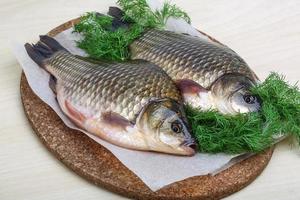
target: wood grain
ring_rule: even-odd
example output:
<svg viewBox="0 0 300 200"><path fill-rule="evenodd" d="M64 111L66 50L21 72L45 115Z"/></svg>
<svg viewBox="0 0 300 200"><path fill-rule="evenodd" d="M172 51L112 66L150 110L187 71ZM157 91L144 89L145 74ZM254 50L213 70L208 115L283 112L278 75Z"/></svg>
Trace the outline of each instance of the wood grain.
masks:
<svg viewBox="0 0 300 200"><path fill-rule="evenodd" d="M49 153L40 142L38 138L33 134L24 114L19 94L19 83L21 70L9 48L10 40L31 41L37 39L39 34L46 33L52 28L87 11L96 10L101 11L114 2L113 0L89 0L85 1L77 0L68 1L64 0L53 1L49 0L40 1L36 0L23 1L19 0L1 0L0 6L0 114L0 199L9 200L29 199L34 200L79 199L124 199L124 198L101 189L75 175L66 168ZM279 71L286 75L292 83L300 79L300 25L300 1L296 0L283 1L279 0L254 0L250 1L230 0L220 0L216 1L206 0L188 0L184 1L174 0L178 5L186 10L192 18L194 25L229 46L240 54L263 80L272 71ZM261 200L300 200L300 194L299 188L300 182L300 158L298 149L292 151L287 140L276 147L272 160L267 168L258 179L246 188L239 192L227 198L231 200L240 199L246 200L250 199Z"/></svg>

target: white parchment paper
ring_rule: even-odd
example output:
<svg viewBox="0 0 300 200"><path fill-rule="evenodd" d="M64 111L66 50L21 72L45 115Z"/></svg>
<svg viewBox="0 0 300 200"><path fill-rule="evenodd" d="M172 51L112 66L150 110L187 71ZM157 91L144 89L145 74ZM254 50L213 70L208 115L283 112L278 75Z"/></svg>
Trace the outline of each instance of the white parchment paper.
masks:
<svg viewBox="0 0 300 200"><path fill-rule="evenodd" d="M123 164L137 175L151 190L155 191L168 184L194 176L203 175L216 172L231 166L230 160L236 156L221 154L205 154L199 153L192 157L185 157L169 155L159 153L145 152L130 150L119 147L102 140L82 130L80 130L96 141L111 151ZM48 83L49 79L49 74L32 61L27 54L23 43L15 43L13 46L14 53L23 69L29 84L33 91L37 95L54 110L67 126L73 129L79 130L62 112L55 98L55 96L49 87ZM84 55L84 52L76 47L74 41L69 39L75 37L70 37L72 30L68 30L56 36L56 39L66 48L71 52L78 55Z"/></svg>
<svg viewBox="0 0 300 200"><path fill-rule="evenodd" d="M247 154L237 157L239 155L213 154L207 154L199 153L192 157L184 157L150 152L146 152L130 150L116 146L98 138L76 127L62 112L55 98L55 96L48 85L49 78L49 74L32 61L29 57L24 47L25 42L23 43L13 43L13 51L23 70L27 78L29 85L37 96L52 108L68 127L81 131L97 142L105 147L113 153L124 165L138 176L151 190L155 191L171 183L185 179L189 177L202 175L213 174L217 173L250 156ZM59 34L55 37L57 41L61 43L64 47L74 54L85 56L85 54L81 49L77 48L74 41L79 39L80 36L76 34L72 34L72 28ZM178 22L169 23L176 27L174 24Z"/></svg>

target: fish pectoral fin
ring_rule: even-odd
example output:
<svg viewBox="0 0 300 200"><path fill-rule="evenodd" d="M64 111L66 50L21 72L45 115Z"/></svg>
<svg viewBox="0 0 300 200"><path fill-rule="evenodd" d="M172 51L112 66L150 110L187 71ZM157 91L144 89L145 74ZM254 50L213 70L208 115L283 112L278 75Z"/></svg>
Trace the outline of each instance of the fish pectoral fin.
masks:
<svg viewBox="0 0 300 200"><path fill-rule="evenodd" d="M132 123L130 121L119 114L112 112L106 112L101 114L100 118L91 118L87 120L85 124L86 130L98 137L111 143L119 146L131 149L140 150L150 150L144 140L144 134Z"/></svg>
<svg viewBox="0 0 300 200"><path fill-rule="evenodd" d="M68 113L68 115L72 120L75 124L82 128L84 128L83 126L85 121L86 121L87 117L78 110L69 102L66 99L65 103L65 107Z"/></svg>
<svg viewBox="0 0 300 200"><path fill-rule="evenodd" d="M203 109L208 109L212 107L213 102L211 102L209 97L210 93L210 91L206 89L194 81L193 80L185 79L181 79L183 80L178 80L177 79L176 84L180 91L184 99L184 102L187 104L191 105L191 106Z"/></svg>
<svg viewBox="0 0 300 200"><path fill-rule="evenodd" d="M195 94L202 93L206 93L209 91L207 90L203 87L194 81L192 80L187 79L183 79L181 80L177 80L176 83L177 86L181 92L182 93L184 94L188 93Z"/></svg>
<svg viewBox="0 0 300 200"><path fill-rule="evenodd" d="M133 125L129 120L117 113L113 112L104 112L106 113L102 113L102 123L104 123L111 127L112 128L122 130L126 130L127 126L128 127L134 126Z"/></svg>
<svg viewBox="0 0 300 200"><path fill-rule="evenodd" d="M52 75L50 75L49 82L49 86L52 91L56 94L57 93L56 90L57 79Z"/></svg>

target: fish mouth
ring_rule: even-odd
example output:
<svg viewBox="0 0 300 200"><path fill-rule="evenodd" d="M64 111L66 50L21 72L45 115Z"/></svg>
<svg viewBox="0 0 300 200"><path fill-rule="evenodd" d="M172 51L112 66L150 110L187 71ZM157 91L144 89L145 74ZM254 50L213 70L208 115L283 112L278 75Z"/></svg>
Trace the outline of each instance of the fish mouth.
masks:
<svg viewBox="0 0 300 200"><path fill-rule="evenodd" d="M186 155L188 156L192 156L196 154L197 146L197 145L194 140L187 140L185 141L180 145L183 150L184 150L185 154Z"/></svg>

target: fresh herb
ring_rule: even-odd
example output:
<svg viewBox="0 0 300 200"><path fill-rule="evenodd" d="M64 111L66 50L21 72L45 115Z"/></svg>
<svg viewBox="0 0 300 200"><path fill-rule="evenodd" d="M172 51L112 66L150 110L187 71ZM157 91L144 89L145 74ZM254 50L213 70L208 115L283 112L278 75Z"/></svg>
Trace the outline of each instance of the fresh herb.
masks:
<svg viewBox="0 0 300 200"><path fill-rule="evenodd" d="M118 61L122 61L130 59L129 45L137 38L148 28L158 28L160 29L164 27L166 22L169 17L182 18L188 22L190 22L188 15L177 7L166 2L161 10L152 11L145 0L119 0L118 3L125 13L124 20L131 23L130 28L119 28L115 30L112 29L112 24L113 18L109 16L101 15L94 12L89 12L82 16L80 22L74 26L74 31L82 35L83 39L77 42L78 47L86 51L89 56L94 59L101 59Z"/></svg>
<svg viewBox="0 0 300 200"><path fill-rule="evenodd" d="M122 8L125 13L125 20L131 21L132 20L136 23L144 27L151 28L162 28L165 26L166 22L169 17L181 18L188 22L188 23L192 23L189 17L186 12L183 11L175 5L165 2L162 9L161 10L157 10L153 12L147 3L146 0L118 0L118 3Z"/></svg>
<svg viewBox="0 0 300 200"><path fill-rule="evenodd" d="M283 77L275 73L271 73L267 79L261 84L253 88L252 92L260 96L263 102L261 111L257 113L238 114L234 116L221 114L216 111L202 111L194 109L190 107L186 107L187 116L192 128L192 130L199 143L199 149L201 152L216 153L220 152L229 153L259 152L271 146L275 142L277 138L286 136L293 135L300 141L300 93L297 85L291 86L285 81Z"/></svg>
<svg viewBox="0 0 300 200"><path fill-rule="evenodd" d="M126 60L130 57L129 50L129 46L144 30L141 26L137 25L132 25L130 31L125 29L118 29L112 32L112 17L108 16L100 16L94 12L90 12L81 17L81 21L74 26L74 30L82 35L83 39L77 42L78 47L85 50L90 57L94 59L102 59L120 61Z"/></svg>
<svg viewBox="0 0 300 200"><path fill-rule="evenodd" d="M259 152L274 144L276 138L283 136L294 135L300 142L300 95L297 87L288 85L284 78L275 73L271 73L271 75L261 84L252 89L253 94L260 96L263 102L261 111L257 113L240 114L233 116L220 114L216 111L205 111L197 110L187 106L186 110L188 119L192 127L192 130L199 143L199 150L202 152L215 153L219 152L230 153ZM129 45L137 38L148 28L163 28L168 18L171 17L181 18L190 23L190 19L187 14L174 5L165 2L162 10L152 11L145 0L119 0L118 3L124 11L125 15L123 19L131 24L130 28L120 28L113 31L112 24L113 19L109 16L99 15L95 13L88 13L82 16L80 23L75 26L75 32L79 33L83 36L82 40L78 41L78 46L86 51L91 58L119 61L130 59Z"/></svg>

